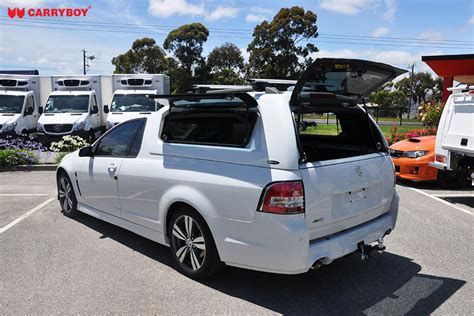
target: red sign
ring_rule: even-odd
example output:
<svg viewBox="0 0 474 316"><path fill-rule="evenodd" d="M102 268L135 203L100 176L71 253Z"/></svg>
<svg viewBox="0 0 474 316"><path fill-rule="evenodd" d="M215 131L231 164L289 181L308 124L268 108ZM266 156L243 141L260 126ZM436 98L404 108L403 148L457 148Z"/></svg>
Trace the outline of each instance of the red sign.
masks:
<svg viewBox="0 0 474 316"><path fill-rule="evenodd" d="M26 14L30 17L79 17L81 16L86 17L88 12L91 8L91 6L84 8L30 8L27 10L24 8L8 8L8 15L12 20L16 16L21 20Z"/></svg>

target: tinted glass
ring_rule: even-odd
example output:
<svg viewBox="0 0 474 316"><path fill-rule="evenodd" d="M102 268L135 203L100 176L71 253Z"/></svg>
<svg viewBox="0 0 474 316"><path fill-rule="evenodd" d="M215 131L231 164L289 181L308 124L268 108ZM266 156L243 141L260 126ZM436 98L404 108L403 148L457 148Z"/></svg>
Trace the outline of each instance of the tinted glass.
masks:
<svg viewBox="0 0 474 316"><path fill-rule="evenodd" d="M53 96L50 96L46 104L45 113L84 113L88 112L89 104L89 95L57 95Z"/></svg>
<svg viewBox="0 0 474 316"><path fill-rule="evenodd" d="M22 109L23 106L24 96L1 95L0 95L0 113L20 113Z"/></svg>
<svg viewBox="0 0 474 316"><path fill-rule="evenodd" d="M245 113L236 111L231 113L227 112L198 112L182 114L171 114L166 120L165 130L163 134L163 139L172 142L180 142L215 145L242 146L247 143L256 120L257 114L254 112Z"/></svg>
<svg viewBox="0 0 474 316"><path fill-rule="evenodd" d="M135 139L137 134L143 124L143 120L135 120L133 121L123 123L112 130L100 140L100 141L95 152L95 156L113 156L124 157L128 155L132 143Z"/></svg>
<svg viewBox="0 0 474 316"><path fill-rule="evenodd" d="M134 94L115 94L112 101L111 106L111 112L134 112L155 111L155 101L146 95Z"/></svg>
<svg viewBox="0 0 474 316"><path fill-rule="evenodd" d="M31 108L34 109L34 100L33 96L29 96L27 100L27 108Z"/></svg>

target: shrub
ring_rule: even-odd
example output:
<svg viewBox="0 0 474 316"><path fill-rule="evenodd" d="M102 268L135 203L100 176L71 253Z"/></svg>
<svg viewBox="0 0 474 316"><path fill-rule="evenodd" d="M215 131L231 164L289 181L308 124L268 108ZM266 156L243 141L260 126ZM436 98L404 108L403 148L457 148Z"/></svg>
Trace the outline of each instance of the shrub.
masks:
<svg viewBox="0 0 474 316"><path fill-rule="evenodd" d="M66 153L72 152L78 149L85 147L89 145L85 140L78 136L71 136L67 135L69 136L63 136L61 140L57 142L53 142L50 147L51 150L55 152L68 152Z"/></svg>
<svg viewBox="0 0 474 316"><path fill-rule="evenodd" d="M33 164L38 162L36 155L30 151L23 149L0 149L0 167L12 167L20 165Z"/></svg>
<svg viewBox="0 0 474 316"><path fill-rule="evenodd" d="M8 136L4 139L0 139L0 150L3 149L24 149L30 151L44 151L48 149L42 145L38 142L31 140L26 136L18 135L14 136Z"/></svg>
<svg viewBox="0 0 474 316"><path fill-rule="evenodd" d="M436 135L437 129L435 128L419 129L411 130L404 134L403 133L399 133L398 130L397 126L393 126L390 130L390 137L387 137L386 139L389 145L393 145L392 144L402 140L416 137L432 135Z"/></svg>
<svg viewBox="0 0 474 316"><path fill-rule="evenodd" d="M429 102L425 103L421 103L418 109L419 110L418 114L418 118L426 125L430 127L434 126L438 126L441 116L443 109L443 105L439 103Z"/></svg>

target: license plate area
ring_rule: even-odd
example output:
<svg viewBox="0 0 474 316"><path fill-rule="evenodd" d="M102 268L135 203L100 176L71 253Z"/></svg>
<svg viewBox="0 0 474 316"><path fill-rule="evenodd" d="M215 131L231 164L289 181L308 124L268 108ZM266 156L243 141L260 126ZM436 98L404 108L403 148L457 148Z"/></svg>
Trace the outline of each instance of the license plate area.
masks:
<svg viewBox="0 0 474 316"><path fill-rule="evenodd" d="M364 213L382 204L382 196L381 185L371 185L373 186L362 187L333 195L332 214L334 218L340 218L349 217Z"/></svg>

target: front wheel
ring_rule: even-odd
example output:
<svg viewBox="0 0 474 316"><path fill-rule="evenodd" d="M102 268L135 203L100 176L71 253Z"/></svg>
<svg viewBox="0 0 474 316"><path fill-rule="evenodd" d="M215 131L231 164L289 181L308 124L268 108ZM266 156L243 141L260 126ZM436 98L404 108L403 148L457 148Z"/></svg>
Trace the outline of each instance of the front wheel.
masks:
<svg viewBox="0 0 474 316"><path fill-rule="evenodd" d="M191 278L198 279L203 279L215 274L224 265L220 260L213 238L209 229L203 218L196 213L193 209L186 207L182 207L173 214L168 229L168 235L170 239L170 246L173 258L180 272Z"/></svg>
<svg viewBox="0 0 474 316"><path fill-rule="evenodd" d="M57 180L58 194L58 198L60 203L63 214L71 218L77 216L79 213L77 209L77 202L72 184L69 178L65 172L59 174Z"/></svg>

